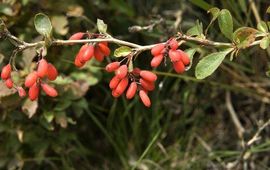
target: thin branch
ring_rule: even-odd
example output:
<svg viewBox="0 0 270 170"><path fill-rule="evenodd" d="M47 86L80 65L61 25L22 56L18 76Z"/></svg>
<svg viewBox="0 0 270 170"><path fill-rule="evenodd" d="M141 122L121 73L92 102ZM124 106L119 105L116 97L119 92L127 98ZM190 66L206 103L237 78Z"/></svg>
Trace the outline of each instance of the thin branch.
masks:
<svg viewBox="0 0 270 170"><path fill-rule="evenodd" d="M237 130L238 137L242 140L243 139L243 135L245 131L245 130L242 125L238 118L238 117L233 107L231 100L231 96L229 91L227 91L226 94L226 105L232 119L235 126Z"/></svg>

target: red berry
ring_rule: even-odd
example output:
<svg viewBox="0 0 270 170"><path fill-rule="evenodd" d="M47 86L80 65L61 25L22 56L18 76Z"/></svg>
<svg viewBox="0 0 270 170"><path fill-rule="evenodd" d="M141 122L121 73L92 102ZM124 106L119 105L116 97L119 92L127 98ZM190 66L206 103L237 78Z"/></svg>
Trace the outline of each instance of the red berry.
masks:
<svg viewBox="0 0 270 170"><path fill-rule="evenodd" d="M54 64L53 66L50 62L48 65L47 75L48 79L52 81L56 79L58 75L58 71L57 70L54 66Z"/></svg>
<svg viewBox="0 0 270 170"><path fill-rule="evenodd" d="M10 89L13 88L13 82L11 78L8 78L5 82L6 87Z"/></svg>
<svg viewBox="0 0 270 170"><path fill-rule="evenodd" d="M149 91L153 91L155 88L155 84L152 82L150 82L141 78L140 78L139 82L140 82L142 87L146 90Z"/></svg>
<svg viewBox="0 0 270 170"><path fill-rule="evenodd" d="M159 66L161 63L164 57L164 56L165 55L162 54L158 55L154 57L153 58L151 61L151 66L155 68Z"/></svg>
<svg viewBox="0 0 270 170"><path fill-rule="evenodd" d="M39 95L39 91L40 89L38 85L37 84L36 82L35 84L30 87L28 93L29 99L32 100L32 101L37 99Z"/></svg>
<svg viewBox="0 0 270 170"><path fill-rule="evenodd" d="M19 96L21 97L25 97L26 95L26 91L21 87L19 87L17 88Z"/></svg>
<svg viewBox="0 0 270 170"><path fill-rule="evenodd" d="M120 97L121 95L122 94L118 94L114 89L112 92L112 96L116 98Z"/></svg>
<svg viewBox="0 0 270 170"><path fill-rule="evenodd" d="M126 77L127 78L123 78L119 83L115 89L115 92L120 95L125 91L128 85L128 78Z"/></svg>
<svg viewBox="0 0 270 170"><path fill-rule="evenodd" d="M105 42L101 42L99 43L106 45L104 46L108 46L108 42L104 41Z"/></svg>
<svg viewBox="0 0 270 170"><path fill-rule="evenodd" d="M58 94L58 92L56 91L57 90L47 84L42 83L41 86L43 90L48 96L52 97L56 97Z"/></svg>
<svg viewBox="0 0 270 170"><path fill-rule="evenodd" d="M157 78L156 74L155 74L150 71L144 70L140 72L140 76L144 79L150 82L153 82L157 80Z"/></svg>
<svg viewBox="0 0 270 170"><path fill-rule="evenodd" d="M111 62L113 63L109 63L106 67L107 68L105 68L107 72L112 72L118 69L120 65L120 62Z"/></svg>
<svg viewBox="0 0 270 170"><path fill-rule="evenodd" d="M74 66L80 67L78 68L82 67L85 63L82 57L84 55L86 48L87 50L88 44L84 44L80 49L75 58L74 64L76 65Z"/></svg>
<svg viewBox="0 0 270 170"><path fill-rule="evenodd" d="M103 54L98 46L96 46L94 52L95 59L100 62L102 62L104 59L104 54Z"/></svg>
<svg viewBox="0 0 270 170"><path fill-rule="evenodd" d="M174 62L173 64L174 70L178 73L183 73L185 71L185 67L182 61L177 61L179 62Z"/></svg>
<svg viewBox="0 0 270 170"><path fill-rule="evenodd" d="M10 77L12 68L10 64L8 64L2 68L1 77L4 81L5 80L9 78Z"/></svg>
<svg viewBox="0 0 270 170"><path fill-rule="evenodd" d="M175 39L171 39L169 42L169 45L172 50L176 50L179 46L177 41Z"/></svg>
<svg viewBox="0 0 270 170"><path fill-rule="evenodd" d="M82 60L79 60L83 63L89 61L92 57L94 54L94 46L92 45L88 45L86 49L85 49L83 54L82 55L80 59Z"/></svg>
<svg viewBox="0 0 270 170"><path fill-rule="evenodd" d="M26 87L30 87L34 85L36 83L38 76L36 71L35 71L31 73L26 77L25 81L25 85Z"/></svg>
<svg viewBox="0 0 270 170"><path fill-rule="evenodd" d="M82 39L85 34L86 33L80 32L74 34L68 39L71 40L78 40Z"/></svg>
<svg viewBox="0 0 270 170"><path fill-rule="evenodd" d="M181 59L184 65L189 65L190 63L190 59L188 55L188 54L181 50L177 50L180 54L181 55Z"/></svg>
<svg viewBox="0 0 270 170"><path fill-rule="evenodd" d="M109 84L109 86L111 89L115 89L121 80L122 79L120 79L116 76L114 76L111 80Z"/></svg>
<svg viewBox="0 0 270 170"><path fill-rule="evenodd" d="M135 96L137 89L137 83L136 82L132 82L129 87L126 93L126 97L127 99L131 99Z"/></svg>
<svg viewBox="0 0 270 170"><path fill-rule="evenodd" d="M179 62L177 61L181 60L181 53L177 50L171 50L173 49L169 50L169 56L171 60L171 62Z"/></svg>
<svg viewBox="0 0 270 170"><path fill-rule="evenodd" d="M154 56L156 56L162 53L162 52L165 47L165 45L163 44L158 44L154 46L151 50L151 54Z"/></svg>
<svg viewBox="0 0 270 170"><path fill-rule="evenodd" d="M79 57L77 55L74 62L74 63L76 67L80 68L84 66L85 62L81 62Z"/></svg>
<svg viewBox="0 0 270 170"><path fill-rule="evenodd" d="M109 56L110 54L110 50L107 45L106 45L103 43L98 43L98 46L100 50L105 56Z"/></svg>
<svg viewBox="0 0 270 170"><path fill-rule="evenodd" d="M136 68L133 69L132 72L135 76L139 76L139 75L141 71L141 69L140 69L136 67Z"/></svg>
<svg viewBox="0 0 270 170"><path fill-rule="evenodd" d="M139 95L141 100L146 107L150 107L151 106L151 102L150 99L147 94L144 90L140 90Z"/></svg>
<svg viewBox="0 0 270 170"><path fill-rule="evenodd" d="M115 73L116 75L119 79L124 79L122 78L126 77L128 70L127 65L123 65L121 66L117 69Z"/></svg>
<svg viewBox="0 0 270 170"><path fill-rule="evenodd" d="M48 65L47 61L45 59L41 59L39 62L37 71L37 75L41 78L42 78L47 75Z"/></svg>

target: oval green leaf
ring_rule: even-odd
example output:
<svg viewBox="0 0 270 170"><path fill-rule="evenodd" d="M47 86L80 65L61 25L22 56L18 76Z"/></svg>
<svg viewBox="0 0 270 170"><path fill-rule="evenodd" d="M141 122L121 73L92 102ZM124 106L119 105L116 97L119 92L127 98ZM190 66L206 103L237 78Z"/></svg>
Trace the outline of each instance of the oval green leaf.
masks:
<svg viewBox="0 0 270 170"><path fill-rule="evenodd" d="M99 32L105 34L107 33L107 24L105 24L103 20L99 19L97 19L97 27Z"/></svg>
<svg viewBox="0 0 270 170"><path fill-rule="evenodd" d="M233 29L233 21L230 11L226 9L222 9L220 12L219 16L218 17L218 23L221 31L224 35L226 37L231 40L232 39Z"/></svg>
<svg viewBox="0 0 270 170"><path fill-rule="evenodd" d="M265 37L261 40L260 45L260 47L263 49L267 49L268 48L270 44L270 40L269 37Z"/></svg>
<svg viewBox="0 0 270 170"><path fill-rule="evenodd" d="M128 55L132 52L132 49L130 47L124 46L122 46L118 48L114 51L114 56L117 57L124 57Z"/></svg>
<svg viewBox="0 0 270 170"><path fill-rule="evenodd" d="M249 47L251 43L252 44L255 41L256 37L256 33L259 32L255 29L250 27L242 27L238 29L233 33L233 41L237 46L239 48L244 48L242 49Z"/></svg>
<svg viewBox="0 0 270 170"><path fill-rule="evenodd" d="M268 31L268 27L266 23L267 22L262 21L257 24L257 29L262 32L267 33Z"/></svg>
<svg viewBox="0 0 270 170"><path fill-rule="evenodd" d="M225 58L227 54L231 52L233 49L231 48L224 51L218 52L217 52L207 55L207 56L200 60L196 67L195 71L195 75L197 79L203 79L211 75L219 66Z"/></svg>
<svg viewBox="0 0 270 170"><path fill-rule="evenodd" d="M52 30L52 25L50 20L47 15L43 14L44 13L40 13L36 15L34 20L34 24L37 31L38 32L42 35L48 38L50 37Z"/></svg>

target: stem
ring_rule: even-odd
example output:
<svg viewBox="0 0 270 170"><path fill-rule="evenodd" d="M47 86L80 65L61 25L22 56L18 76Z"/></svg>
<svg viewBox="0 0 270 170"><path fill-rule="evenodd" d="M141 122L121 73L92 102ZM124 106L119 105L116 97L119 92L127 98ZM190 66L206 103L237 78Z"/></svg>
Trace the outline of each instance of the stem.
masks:
<svg viewBox="0 0 270 170"><path fill-rule="evenodd" d="M134 48L134 52L135 51L139 54L144 51L150 50L157 44L145 45L141 45L134 43L118 39L110 36L111 37L101 38L92 39L74 40L62 40L58 39L52 40L51 45L54 46L66 45L81 44L87 43L104 42L108 42L120 45L128 46L129 47ZM222 47L227 47L234 48L235 44L234 43L230 43L218 42L210 40L197 37L194 37L183 34L179 32L176 36L176 38L180 43L178 44L181 44L181 42L193 42L200 45L208 46L212 46L217 48ZM26 42L21 40L8 32L7 31L6 36L7 38L12 41L19 51L22 51L29 48L33 48L39 46L45 46L45 41L42 41L31 43ZM261 40L262 39L255 41L248 46L249 47L254 46L260 44ZM163 43L167 43L165 42L160 42Z"/></svg>

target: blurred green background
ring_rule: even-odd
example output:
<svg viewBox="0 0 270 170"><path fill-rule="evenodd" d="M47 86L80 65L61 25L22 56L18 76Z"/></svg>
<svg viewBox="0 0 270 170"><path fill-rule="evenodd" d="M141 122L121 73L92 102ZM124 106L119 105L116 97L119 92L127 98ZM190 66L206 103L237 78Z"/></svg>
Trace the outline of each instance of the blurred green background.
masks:
<svg viewBox="0 0 270 170"><path fill-rule="evenodd" d="M38 102L31 102L26 99L20 99L14 91L8 90L0 82L0 169L26 169L78 170L106 169L110 170L129 169L149 170L216 169L224 169L232 162L238 159L242 152L242 140L246 141L250 139L256 131L261 123L269 119L270 83L267 73L269 69L269 56L267 52L255 47L241 52L239 56L232 61L226 60L215 74L205 80L195 80L193 68L183 75L174 74L170 63L157 69L159 77L155 91L151 93L152 107L148 109L143 106L137 97L129 102L124 98L114 99L108 86L109 81L113 75L105 72L102 68L109 62L116 60L113 56L101 63L93 61L84 68L79 70L73 66L74 57L80 46L76 45L71 47L63 46L51 47L48 51L47 59L59 68L60 76L54 83L59 92L59 97L53 99L41 94ZM33 21L35 14L42 12L49 16L53 24L55 38L66 39L72 34L79 31L97 32L95 22L99 18L108 24L108 32L117 38L144 45L156 43L166 40L179 31L185 31L195 24L196 20L201 21L205 29L211 20L207 10L212 7L225 8L230 10L234 19L235 28L242 26L256 27L256 21L248 1L239 0L121 0L3 0L0 3L0 15L7 25L11 33L28 42L39 41L41 38L34 28ZM270 169L270 127L263 130L261 140L249 149L249 154L239 167L251 169ZM25 50L17 56L16 65L19 71L13 74L18 83L22 83L22 78L34 68L35 50ZM0 40L0 60L1 66L7 63L14 47L6 40ZM197 63L198 59L215 50L191 43L187 43L181 48L198 47L193 63ZM270 18L265 12L270 3L268 0L256 0L255 5L262 19L266 21ZM150 69L150 52L145 52L138 57L135 64L144 69ZM216 22L210 29L207 38L217 41L228 42L220 33ZM130 33L128 28L135 25L146 26L156 22L160 23L151 30ZM232 107L244 129L243 138L239 134L231 117ZM110 45L112 49L118 46Z"/></svg>

